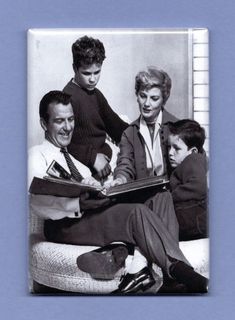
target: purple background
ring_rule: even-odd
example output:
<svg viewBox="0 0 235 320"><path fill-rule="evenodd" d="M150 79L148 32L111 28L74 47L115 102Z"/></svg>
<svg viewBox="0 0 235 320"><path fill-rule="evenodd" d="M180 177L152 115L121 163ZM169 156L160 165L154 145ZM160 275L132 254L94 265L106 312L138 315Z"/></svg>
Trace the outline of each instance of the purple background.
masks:
<svg viewBox="0 0 235 320"><path fill-rule="evenodd" d="M233 0L196 1L192 0L165 1L109 0L66 0L49 1L45 0L9 0L1 3L0 14L0 33L1 39L0 60L1 124L0 128L1 162L1 221L0 244L1 254L0 297L1 319L31 319L97 319L102 320L131 319L171 319L227 319L232 317L235 311L234 304L234 269L235 263L233 231L235 226L234 203L234 175L232 171L235 156L233 127L235 92L234 88L235 70L234 59L235 43L234 31L235 23L234 13L235 5ZM26 96L26 67L26 31L30 28L44 28L111 27L208 27L210 31L210 44L211 134L210 165L211 179L210 197L211 241L211 294L206 297L56 297L30 296L27 292L27 236L26 163L27 156L26 137Z"/></svg>

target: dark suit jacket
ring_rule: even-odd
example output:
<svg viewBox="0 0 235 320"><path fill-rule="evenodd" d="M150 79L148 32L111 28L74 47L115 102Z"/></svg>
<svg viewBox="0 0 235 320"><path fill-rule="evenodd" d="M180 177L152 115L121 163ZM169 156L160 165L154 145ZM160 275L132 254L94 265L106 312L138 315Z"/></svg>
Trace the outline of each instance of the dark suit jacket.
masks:
<svg viewBox="0 0 235 320"><path fill-rule="evenodd" d="M193 153L185 158L173 171L170 178L170 186L174 203L175 210L179 225L179 240L183 241L204 238L208 236L207 223L207 161L206 154Z"/></svg>

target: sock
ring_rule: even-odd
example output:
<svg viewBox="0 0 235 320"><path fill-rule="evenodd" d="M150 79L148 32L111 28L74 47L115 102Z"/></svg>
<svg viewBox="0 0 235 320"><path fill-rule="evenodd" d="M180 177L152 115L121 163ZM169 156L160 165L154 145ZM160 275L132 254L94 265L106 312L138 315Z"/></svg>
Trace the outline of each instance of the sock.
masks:
<svg viewBox="0 0 235 320"><path fill-rule="evenodd" d="M142 255L138 248L135 248L134 254L131 262L128 267L127 265L126 268L126 273L129 273L134 274L138 272L148 265L147 259Z"/></svg>

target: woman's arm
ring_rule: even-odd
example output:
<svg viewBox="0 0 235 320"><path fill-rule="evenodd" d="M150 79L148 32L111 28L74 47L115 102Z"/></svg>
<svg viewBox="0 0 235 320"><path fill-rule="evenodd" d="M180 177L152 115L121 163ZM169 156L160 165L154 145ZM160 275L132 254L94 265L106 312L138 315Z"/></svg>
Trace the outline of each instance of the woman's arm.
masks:
<svg viewBox="0 0 235 320"><path fill-rule="evenodd" d="M135 180L136 176L135 164L134 157L134 150L133 145L128 137L128 133L129 132L125 131L122 136L122 138L119 147L120 147L120 151L118 155L117 161L117 165L114 171L114 180L118 177L123 176L126 178L126 181L133 180ZM132 130L128 128L129 129L128 131Z"/></svg>

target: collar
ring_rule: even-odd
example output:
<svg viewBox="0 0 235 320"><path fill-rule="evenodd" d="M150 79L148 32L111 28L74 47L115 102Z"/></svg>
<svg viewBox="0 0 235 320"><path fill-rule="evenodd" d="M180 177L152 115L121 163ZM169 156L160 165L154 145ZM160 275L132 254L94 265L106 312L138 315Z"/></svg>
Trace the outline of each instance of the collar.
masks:
<svg viewBox="0 0 235 320"><path fill-rule="evenodd" d="M46 139L45 138L42 144L44 148L45 147L46 149L50 149L53 153L60 152L60 147L55 146L55 145L48 140Z"/></svg>
<svg viewBox="0 0 235 320"><path fill-rule="evenodd" d="M96 87L92 90L87 90L87 89L82 87L76 82L74 78L72 78L71 83L73 84L77 87L84 91L89 95L93 95L96 91Z"/></svg>
<svg viewBox="0 0 235 320"><path fill-rule="evenodd" d="M130 125L138 127L139 130L140 128L140 123L147 125L147 124L141 115L140 115L138 119L137 118L134 122L133 121ZM162 109L159 113L159 114L155 122L155 124L158 123L159 127L161 127L163 118L163 113L164 109L162 112Z"/></svg>
<svg viewBox="0 0 235 320"><path fill-rule="evenodd" d="M73 84L74 84L79 87L82 88L75 80L73 77L72 80L71 80Z"/></svg>

